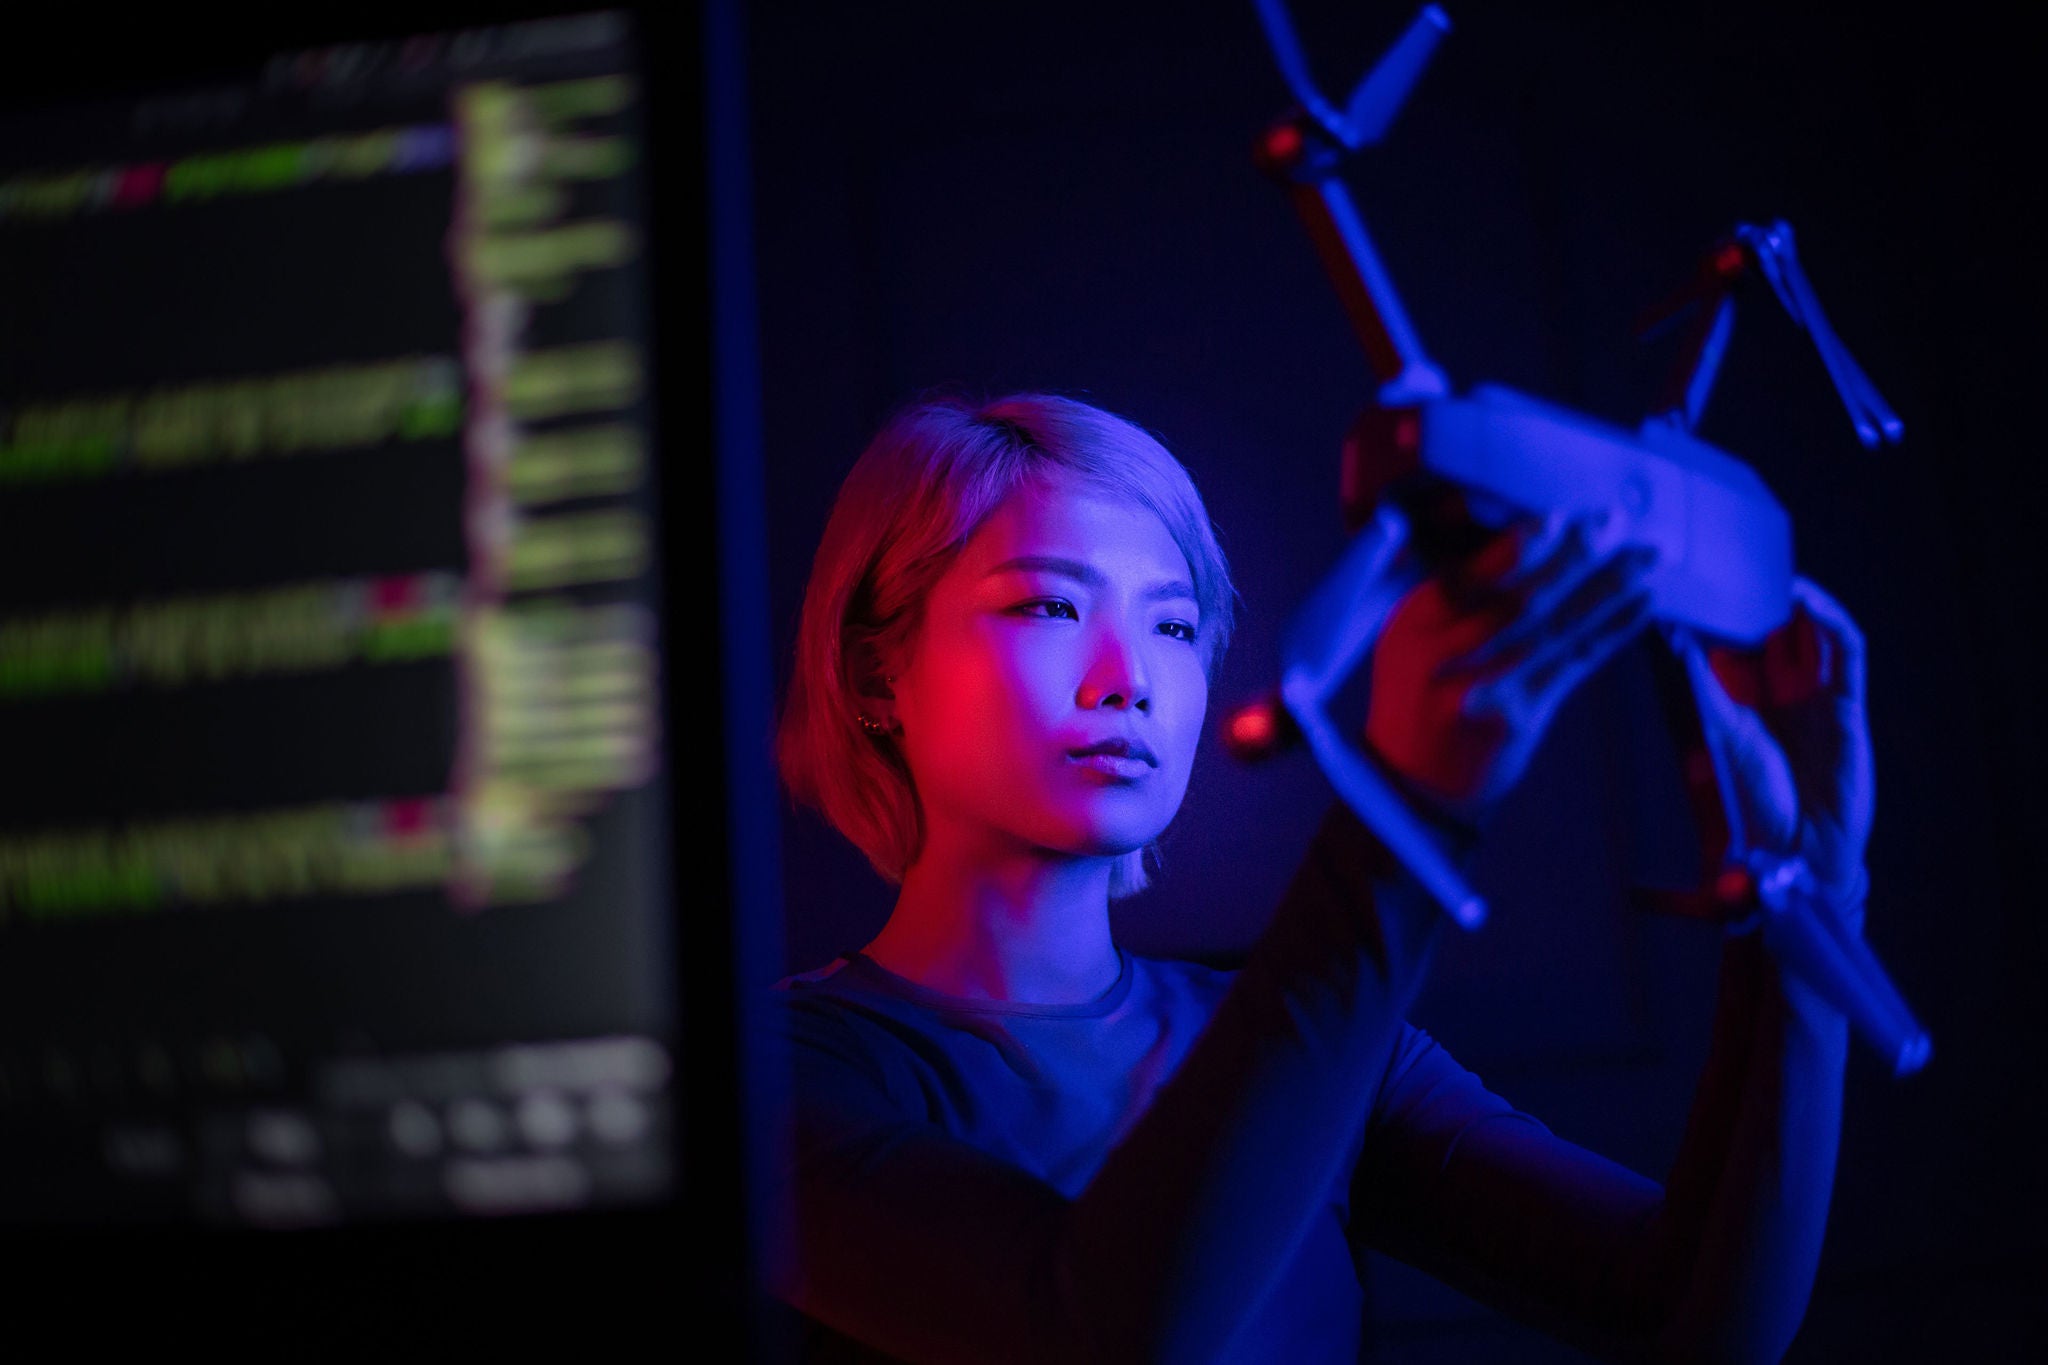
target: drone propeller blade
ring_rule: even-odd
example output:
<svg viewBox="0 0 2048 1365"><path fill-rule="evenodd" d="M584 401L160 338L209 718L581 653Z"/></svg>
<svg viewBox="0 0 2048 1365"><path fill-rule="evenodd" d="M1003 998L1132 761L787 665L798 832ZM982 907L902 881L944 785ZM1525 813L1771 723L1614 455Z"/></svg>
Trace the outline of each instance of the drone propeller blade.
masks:
<svg viewBox="0 0 2048 1365"><path fill-rule="evenodd" d="M1788 246L1784 262L1786 281L1798 303L1797 314L1813 339L1866 447L1875 447L1882 440L1897 442L1903 437L1903 426L1828 323L1813 290L1790 247L1790 226L1782 224Z"/></svg>
<svg viewBox="0 0 2048 1365"><path fill-rule="evenodd" d="M1426 4L1404 34L1357 85L1344 112L1340 139L1353 150L1378 141L1402 106L1436 48L1450 28L1450 19L1438 5Z"/></svg>
<svg viewBox="0 0 2048 1365"><path fill-rule="evenodd" d="M1767 229L1744 225L1738 228L1738 237L1750 246L1764 275L1792 319L1809 333L1865 447L1875 447L1882 441L1900 441L1904 427L1847 350L1829 324L1799 262L1792 227L1780 219Z"/></svg>
<svg viewBox="0 0 2048 1365"><path fill-rule="evenodd" d="M1334 138L1343 141L1342 121L1336 110L1323 99L1315 88L1304 56L1289 20L1282 0L1254 0L1255 8L1264 27L1275 59L1285 80L1306 113Z"/></svg>

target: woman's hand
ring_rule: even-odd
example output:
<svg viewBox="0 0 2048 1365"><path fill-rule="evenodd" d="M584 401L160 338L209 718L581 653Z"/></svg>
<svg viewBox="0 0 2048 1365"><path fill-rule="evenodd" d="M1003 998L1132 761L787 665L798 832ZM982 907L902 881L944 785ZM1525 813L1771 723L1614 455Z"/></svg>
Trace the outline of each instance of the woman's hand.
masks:
<svg viewBox="0 0 2048 1365"><path fill-rule="evenodd" d="M1697 639L1674 627L1669 633L1688 668L1700 705L1704 734L1731 794L1748 847L1771 854L1804 856L1825 897L1838 902L1857 891L1874 812L1874 770L1864 704L1865 660L1863 635L1845 610L1814 583L1800 577L1793 582L1794 615L1751 652L1717 648L1703 651Z"/></svg>
<svg viewBox="0 0 2048 1365"><path fill-rule="evenodd" d="M1655 559L1648 548L1619 552L1602 541L1605 513L1578 518L1527 518L1511 524L1456 570L1426 579L1399 602L1374 647L1366 744L1420 796L1468 825L1479 823L1523 773L1558 707L1577 685L1638 633L1648 619L1650 596L1642 581Z"/></svg>

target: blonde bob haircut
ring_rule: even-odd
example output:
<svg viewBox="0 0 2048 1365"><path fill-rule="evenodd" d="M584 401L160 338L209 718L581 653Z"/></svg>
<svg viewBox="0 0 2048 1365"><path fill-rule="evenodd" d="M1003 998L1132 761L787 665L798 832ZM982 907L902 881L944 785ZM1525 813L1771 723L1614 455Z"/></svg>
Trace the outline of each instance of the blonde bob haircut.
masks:
<svg viewBox="0 0 2048 1365"><path fill-rule="evenodd" d="M860 724L861 693L876 663L913 645L928 594L984 521L1025 482L1059 477L1152 511L1187 557L1198 602L1204 666L1212 683L1232 630L1236 592L1210 519L1187 471L1155 438L1122 417L1070 398L1025 392L977 405L956 396L927 396L896 412L868 445L839 489L812 567L801 609L791 679L777 737L777 765L794 798L816 808L895 885L923 847L923 821L912 775L892 736L871 734ZM1141 848L1117 858L1109 884L1112 898L1140 891L1148 882Z"/></svg>

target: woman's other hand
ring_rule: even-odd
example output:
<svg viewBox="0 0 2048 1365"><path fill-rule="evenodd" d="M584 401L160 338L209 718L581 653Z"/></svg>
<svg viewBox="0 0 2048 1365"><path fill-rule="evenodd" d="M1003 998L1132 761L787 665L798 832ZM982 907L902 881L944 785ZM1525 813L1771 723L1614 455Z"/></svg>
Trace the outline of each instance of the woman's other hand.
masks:
<svg viewBox="0 0 2048 1365"><path fill-rule="evenodd" d="M1651 597L1643 581L1655 560L1648 548L1622 550L1602 543L1606 514L1594 512L1573 520L1560 515L1514 521L1458 568L1425 579L1397 604L1373 649L1366 743L1418 795L1465 822L1478 824L1522 775L1564 698L1648 623Z"/></svg>
<svg viewBox="0 0 2048 1365"><path fill-rule="evenodd" d="M1865 713L1865 657L1863 635L1843 607L1811 581L1799 577L1793 584L1793 615L1753 650L1705 649L1687 632L1672 628L1672 643L1686 663L1700 706L1704 735L1732 797L1748 846L1768 854L1804 856L1824 895L1840 901L1857 891L1874 813L1874 766Z"/></svg>

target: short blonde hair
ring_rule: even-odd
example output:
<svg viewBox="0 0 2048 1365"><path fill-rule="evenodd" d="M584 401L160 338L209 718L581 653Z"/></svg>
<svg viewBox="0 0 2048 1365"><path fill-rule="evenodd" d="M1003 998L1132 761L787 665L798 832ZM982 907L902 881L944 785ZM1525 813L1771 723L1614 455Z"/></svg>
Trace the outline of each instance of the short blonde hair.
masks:
<svg viewBox="0 0 2048 1365"><path fill-rule="evenodd" d="M797 799L815 807L865 854L884 879L897 884L922 849L923 823L912 775L894 740L866 732L859 719L862 660L899 653L915 640L928 593L983 522L1027 480L1064 475L1108 495L1145 507L1159 517L1189 562L1197 599L1205 667L1212 682L1231 633L1237 596L1212 523L1188 473L1154 437L1126 419L1071 398L1024 392L977 406L956 396L927 396L896 412L868 445L840 487L812 567L800 614L791 679L775 749L783 780ZM1141 848L1119 858L1111 871L1110 896L1127 896L1148 884Z"/></svg>

